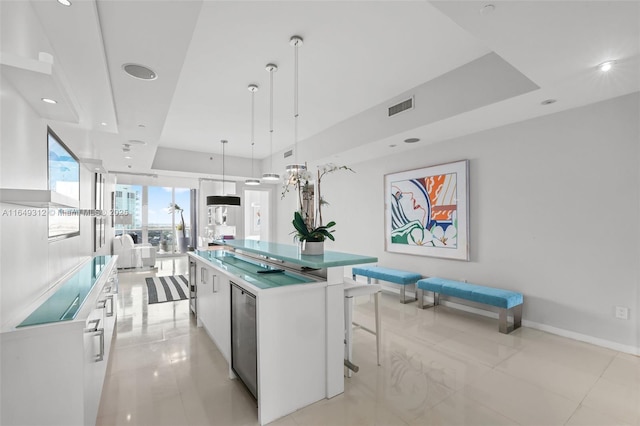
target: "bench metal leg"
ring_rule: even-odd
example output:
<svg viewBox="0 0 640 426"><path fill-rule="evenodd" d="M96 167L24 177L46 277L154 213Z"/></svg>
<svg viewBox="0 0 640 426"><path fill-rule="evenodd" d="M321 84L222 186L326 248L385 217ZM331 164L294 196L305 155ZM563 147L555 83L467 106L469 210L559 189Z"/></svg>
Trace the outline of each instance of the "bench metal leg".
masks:
<svg viewBox="0 0 640 426"><path fill-rule="evenodd" d="M513 310L514 326L513 328L516 329L521 327L522 311L522 304L521 304L511 309Z"/></svg>
<svg viewBox="0 0 640 426"><path fill-rule="evenodd" d="M405 296L405 293L406 285L401 285L400 294L400 303L404 304L414 302L412 301L418 300L417 287L416 285L415 297L411 299L407 300Z"/></svg>
<svg viewBox="0 0 640 426"><path fill-rule="evenodd" d="M522 308L522 304L514 307L510 309L500 309L499 314L499 330L501 333L508 334L521 326ZM508 317L511 312L513 319L513 323L510 324L508 321Z"/></svg>
<svg viewBox="0 0 640 426"><path fill-rule="evenodd" d="M418 299L418 308L423 309L436 306L439 305L439 293L433 293L433 298L434 302L430 304L425 304L424 301L425 290L424 290L417 288L416 292Z"/></svg>
<svg viewBox="0 0 640 426"><path fill-rule="evenodd" d="M508 310L506 309L500 309L499 312L499 332L501 333L508 334L509 332L509 328L507 316L508 316Z"/></svg>

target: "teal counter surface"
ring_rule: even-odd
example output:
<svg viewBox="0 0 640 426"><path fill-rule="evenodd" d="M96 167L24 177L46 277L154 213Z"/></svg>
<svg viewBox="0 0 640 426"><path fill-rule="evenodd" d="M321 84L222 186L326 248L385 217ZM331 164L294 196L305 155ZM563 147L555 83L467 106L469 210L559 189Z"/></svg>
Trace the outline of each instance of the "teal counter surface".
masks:
<svg viewBox="0 0 640 426"><path fill-rule="evenodd" d="M315 282L314 280L303 276L286 271L271 273L263 273L275 269L273 266L250 259L244 259L237 256L233 253L222 250L206 251L208 250L196 250L194 255L208 261L214 265L244 280L260 289L266 289Z"/></svg>
<svg viewBox="0 0 640 426"><path fill-rule="evenodd" d="M66 321L74 319L89 294L100 277L104 269L111 259L111 256L95 256L91 261L84 265L59 287L55 293L50 297L22 322L16 327L21 327Z"/></svg>
<svg viewBox="0 0 640 426"><path fill-rule="evenodd" d="M301 255L298 246L260 241L250 240L225 240L219 243L232 248L247 252L266 256L275 259L281 260L302 266L314 269L323 269L332 267L371 263L375 263L378 259L374 257L338 252L327 251L322 255Z"/></svg>

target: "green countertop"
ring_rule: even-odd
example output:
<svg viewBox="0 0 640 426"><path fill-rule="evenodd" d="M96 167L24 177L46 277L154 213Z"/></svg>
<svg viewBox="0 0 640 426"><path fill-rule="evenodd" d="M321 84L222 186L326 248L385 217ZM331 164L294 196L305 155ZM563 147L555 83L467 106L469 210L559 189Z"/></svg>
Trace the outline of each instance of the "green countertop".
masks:
<svg viewBox="0 0 640 426"><path fill-rule="evenodd" d="M287 271L272 273L261 273L257 271L267 271L276 269L273 266L250 259L244 259L237 256L233 253L222 250L216 250L212 251L204 250L196 250L192 255L208 261L212 264L244 280L260 289L265 289L316 282L313 279Z"/></svg>
<svg viewBox="0 0 640 426"><path fill-rule="evenodd" d="M332 267L370 263L374 263L378 261L376 257L329 251L325 251L323 255L301 255L298 246L285 244L251 240L224 240L219 243L235 249L247 252L261 255L314 269L323 269Z"/></svg>
<svg viewBox="0 0 640 426"><path fill-rule="evenodd" d="M104 269L111 259L111 256L95 256L91 261L84 265L68 279L42 304L21 323L16 327L20 327L66 321L74 319L93 287L100 277Z"/></svg>

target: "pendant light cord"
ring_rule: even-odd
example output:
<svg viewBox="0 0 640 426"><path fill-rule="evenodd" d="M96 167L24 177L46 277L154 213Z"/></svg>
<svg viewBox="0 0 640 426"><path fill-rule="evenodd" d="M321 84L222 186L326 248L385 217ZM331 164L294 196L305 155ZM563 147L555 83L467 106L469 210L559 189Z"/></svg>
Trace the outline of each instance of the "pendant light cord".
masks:
<svg viewBox="0 0 640 426"><path fill-rule="evenodd" d="M293 164L287 165L286 170L292 175L298 175L301 171L306 170L306 164L300 164L299 161L298 148L299 126L298 122L299 114L299 47L302 46L303 42L302 38L298 36L292 36L289 42L294 48L294 97L293 101L294 111L294 159L295 163Z"/></svg>
<svg viewBox="0 0 640 426"><path fill-rule="evenodd" d="M298 137L298 117L299 113L298 106L298 51L298 42L294 46L294 136L295 158L295 163L298 164L298 149L297 145Z"/></svg>
<svg viewBox="0 0 640 426"><path fill-rule="evenodd" d="M274 70L273 68L269 70L270 78L270 158L270 170L273 171L273 130L274 132L273 125L273 74Z"/></svg>
<svg viewBox="0 0 640 426"><path fill-rule="evenodd" d="M251 160L252 158L251 164L252 168L251 177L252 179L254 176L254 147L255 143L254 136L254 122L255 106L254 108L255 100L255 90L252 90L251 93L251 151L252 155Z"/></svg>

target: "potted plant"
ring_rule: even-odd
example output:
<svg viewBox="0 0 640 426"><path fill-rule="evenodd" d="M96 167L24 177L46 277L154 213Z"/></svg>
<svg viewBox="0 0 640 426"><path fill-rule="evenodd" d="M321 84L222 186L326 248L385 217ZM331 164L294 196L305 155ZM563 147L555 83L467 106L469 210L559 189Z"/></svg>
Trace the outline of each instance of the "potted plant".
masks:
<svg viewBox="0 0 640 426"><path fill-rule="evenodd" d="M317 255L323 254L324 250L324 240L328 238L333 241L336 240L332 234L334 231L329 229L336 225L334 221L329 222L326 226L320 226L312 228L308 227L299 211L295 211L292 223L295 229L292 233L295 233L297 238L302 243L301 250L302 254Z"/></svg>
<svg viewBox="0 0 640 426"><path fill-rule="evenodd" d="M182 236L178 235L178 247L180 253L186 253L189 242L189 238L186 235L186 229L183 214L183 210L180 206L175 203L169 203L168 213L171 214L177 211L181 212L180 213L180 222L176 226L176 230L181 232Z"/></svg>
<svg viewBox="0 0 640 426"><path fill-rule="evenodd" d="M320 191L322 178L329 173L341 170L355 171L346 166L340 166L331 163L318 167L315 189L311 181L313 175L306 170L294 172L290 174L283 187L281 198L282 200L292 187L298 192L299 209L294 214L293 226L295 230L292 232L301 243L302 254L324 254L324 240L328 238L335 241L331 228L336 225L335 221L331 221L325 226L323 225L322 212L322 206L328 205L327 201L323 198Z"/></svg>

